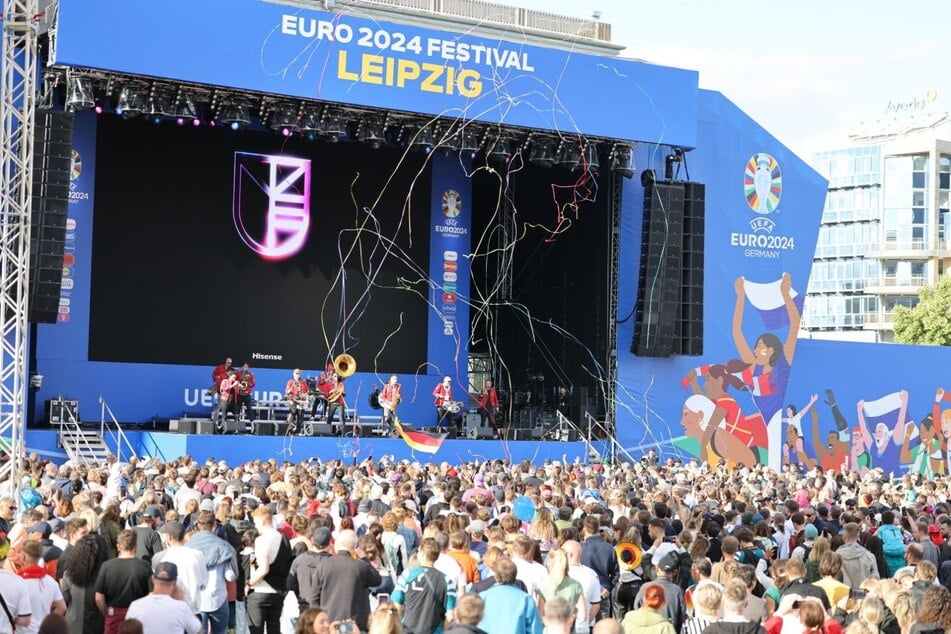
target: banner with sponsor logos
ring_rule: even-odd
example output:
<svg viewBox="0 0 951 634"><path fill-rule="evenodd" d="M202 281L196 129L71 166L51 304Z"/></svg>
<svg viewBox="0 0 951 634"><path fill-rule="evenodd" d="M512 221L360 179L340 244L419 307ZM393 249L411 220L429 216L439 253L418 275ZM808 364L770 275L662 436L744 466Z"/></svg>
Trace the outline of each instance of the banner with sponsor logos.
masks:
<svg viewBox="0 0 951 634"><path fill-rule="evenodd" d="M677 146L694 147L696 138L697 72L528 44L514 32L509 42L467 33L451 33L359 17L349 9L327 12L255 0L170 0L151 11L127 0L60 0L55 63L320 100L573 133L643 141L659 140Z"/></svg>

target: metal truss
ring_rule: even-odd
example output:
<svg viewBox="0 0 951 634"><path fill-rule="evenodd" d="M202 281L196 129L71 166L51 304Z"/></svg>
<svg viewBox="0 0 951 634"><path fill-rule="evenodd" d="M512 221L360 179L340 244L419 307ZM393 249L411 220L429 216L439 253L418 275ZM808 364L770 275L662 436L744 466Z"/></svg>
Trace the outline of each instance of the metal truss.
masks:
<svg viewBox="0 0 951 634"><path fill-rule="evenodd" d="M24 455L25 412L27 383L27 335L28 287L34 122L36 91L39 11L38 0L2 0L1 30L2 46L0 65L0 438L9 438L8 459L0 463L0 480L6 493L19 495L19 464Z"/></svg>
<svg viewBox="0 0 951 634"><path fill-rule="evenodd" d="M604 424L609 435L616 438L616 422L618 351L617 347L618 341L617 329L618 309L620 243L620 226L623 177L612 170L610 174L609 210L610 220L608 240L609 250L607 304L608 334L605 400L606 402ZM612 463L615 456L615 443L611 443Z"/></svg>

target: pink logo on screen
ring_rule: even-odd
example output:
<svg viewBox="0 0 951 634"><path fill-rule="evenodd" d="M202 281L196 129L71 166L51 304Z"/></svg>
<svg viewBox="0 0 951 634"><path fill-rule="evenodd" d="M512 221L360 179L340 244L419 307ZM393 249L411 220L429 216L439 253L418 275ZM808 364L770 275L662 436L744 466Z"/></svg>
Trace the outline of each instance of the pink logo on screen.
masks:
<svg viewBox="0 0 951 634"><path fill-rule="evenodd" d="M311 160L279 155L265 155L241 152L236 152L234 165L233 216L236 231L243 242L263 259L271 261L283 260L291 257L300 251L306 243L310 225ZM258 236L252 236L247 225L263 227ZM262 192L267 201L261 203Z"/></svg>

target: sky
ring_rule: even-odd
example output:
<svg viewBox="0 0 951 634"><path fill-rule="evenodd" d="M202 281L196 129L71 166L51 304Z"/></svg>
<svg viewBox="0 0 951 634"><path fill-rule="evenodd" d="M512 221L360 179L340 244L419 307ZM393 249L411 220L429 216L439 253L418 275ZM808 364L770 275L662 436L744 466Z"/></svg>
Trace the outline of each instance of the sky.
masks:
<svg viewBox="0 0 951 634"><path fill-rule="evenodd" d="M809 161L815 151L849 146L848 133L862 124L894 119L886 110L889 103L922 99L929 90L934 97L924 113L951 111L951 0L912 0L908 1L860 0L667 0L649 3L641 0L502 0L514 6L582 18L601 12L600 20L612 25L612 42L626 46L621 56L700 71L700 86L722 92L792 150Z"/></svg>

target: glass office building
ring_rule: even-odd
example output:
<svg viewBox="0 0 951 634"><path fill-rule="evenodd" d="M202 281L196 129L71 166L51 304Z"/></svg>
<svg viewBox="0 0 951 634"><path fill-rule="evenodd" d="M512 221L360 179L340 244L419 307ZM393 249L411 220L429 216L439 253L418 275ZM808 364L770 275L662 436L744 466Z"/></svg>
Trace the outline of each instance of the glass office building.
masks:
<svg viewBox="0 0 951 634"><path fill-rule="evenodd" d="M817 153L812 163L829 181L829 190L823 214L803 316L805 337L878 342L893 342L892 317L895 306L915 306L921 287L934 284L951 264L949 197L951 181L951 143L938 138L941 131L948 132L945 114L930 126L901 130L898 123L864 133L856 147Z"/></svg>

